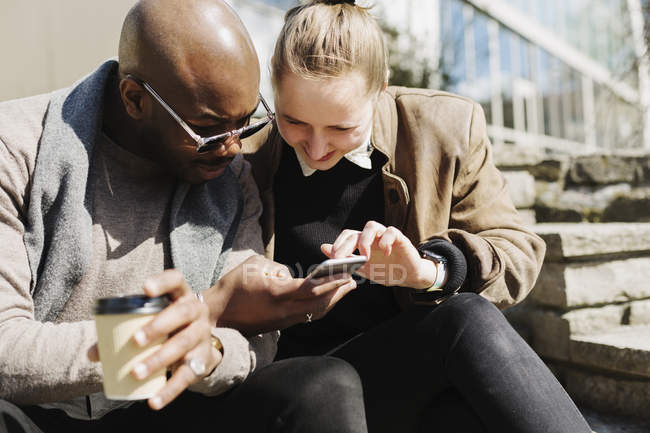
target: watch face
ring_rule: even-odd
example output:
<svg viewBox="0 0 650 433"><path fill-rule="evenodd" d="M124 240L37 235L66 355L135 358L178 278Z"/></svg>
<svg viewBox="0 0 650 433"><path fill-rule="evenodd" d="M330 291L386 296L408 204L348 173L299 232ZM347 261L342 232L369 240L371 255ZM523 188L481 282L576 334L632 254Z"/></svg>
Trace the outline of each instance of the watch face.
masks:
<svg viewBox="0 0 650 433"><path fill-rule="evenodd" d="M438 263L442 263L447 264L447 260L445 257L427 250L423 250L422 249L421 254L423 258L431 259L438 262Z"/></svg>

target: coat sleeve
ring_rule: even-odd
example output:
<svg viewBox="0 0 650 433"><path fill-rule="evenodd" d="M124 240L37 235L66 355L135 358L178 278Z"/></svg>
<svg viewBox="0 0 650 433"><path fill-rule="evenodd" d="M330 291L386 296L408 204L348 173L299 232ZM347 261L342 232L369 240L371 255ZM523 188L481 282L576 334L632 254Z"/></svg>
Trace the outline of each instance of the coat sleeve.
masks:
<svg viewBox="0 0 650 433"><path fill-rule="evenodd" d="M532 289L541 267L545 252L545 245L542 239L526 227L511 201L505 180L492 161L491 146L488 138L484 113L479 104L474 103L468 134L467 152L458 159L459 171L453 187L453 197L448 230L434 237L446 239L462 250L468 263L468 273L462 290L480 293L501 309L522 301Z"/></svg>
<svg viewBox="0 0 650 433"><path fill-rule="evenodd" d="M77 396L101 391L101 370L98 364L89 361L85 353L96 340L93 321L81 321L73 323L41 323L34 318L34 303L29 290L31 277L25 246L23 242L25 198L35 151L25 144L35 142L32 137L21 136L12 141L22 143L18 146L8 147L0 136L0 369L0 398L20 404L32 404L64 400Z"/></svg>

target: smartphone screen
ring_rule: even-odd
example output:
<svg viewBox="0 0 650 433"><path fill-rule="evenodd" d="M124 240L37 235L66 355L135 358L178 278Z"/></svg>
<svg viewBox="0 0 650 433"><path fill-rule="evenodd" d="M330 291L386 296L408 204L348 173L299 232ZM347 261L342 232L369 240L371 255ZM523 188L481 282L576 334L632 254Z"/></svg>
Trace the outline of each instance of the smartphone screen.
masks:
<svg viewBox="0 0 650 433"><path fill-rule="evenodd" d="M354 256L338 259L328 259L322 262L313 269L307 277L313 279L345 273L349 274L353 273L366 263L367 259L365 256Z"/></svg>

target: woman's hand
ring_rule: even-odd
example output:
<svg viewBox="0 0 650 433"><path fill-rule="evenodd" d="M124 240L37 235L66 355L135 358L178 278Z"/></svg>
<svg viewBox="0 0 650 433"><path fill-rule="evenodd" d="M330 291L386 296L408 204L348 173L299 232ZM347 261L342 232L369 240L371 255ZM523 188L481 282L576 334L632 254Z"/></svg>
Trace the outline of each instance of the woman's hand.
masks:
<svg viewBox="0 0 650 433"><path fill-rule="evenodd" d="M388 286L400 286L418 289L430 287L434 283L437 272L436 266L432 261L422 258L413 244L401 231L394 227L387 227L375 221L369 221L361 232L354 230L344 230L337 238L333 244L321 244L321 251L330 258L341 258L351 256L358 248L359 254L367 256L368 262L356 272L363 277L380 284Z"/></svg>

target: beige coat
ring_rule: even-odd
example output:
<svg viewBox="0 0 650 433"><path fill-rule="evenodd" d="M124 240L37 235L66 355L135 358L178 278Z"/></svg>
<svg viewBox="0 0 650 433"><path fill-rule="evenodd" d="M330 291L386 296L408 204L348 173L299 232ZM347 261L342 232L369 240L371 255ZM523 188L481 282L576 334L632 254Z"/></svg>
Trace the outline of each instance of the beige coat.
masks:
<svg viewBox="0 0 650 433"><path fill-rule="evenodd" d="M468 99L440 91L390 87L380 97L373 121L372 145L388 159L381 169L384 188L385 224L397 227L416 245L432 238L443 238L452 242L463 251L468 262L468 275L462 290L480 293L502 309L523 300L532 288L540 270L545 252L544 242L525 226L512 203L503 177L492 162L491 147L486 131L486 121L480 105ZM273 177L279 165L283 141L275 125L245 141L243 150L251 164L264 206L261 220L267 255L273 257L274 215ZM408 301L407 290L396 290L396 295L402 306Z"/></svg>

